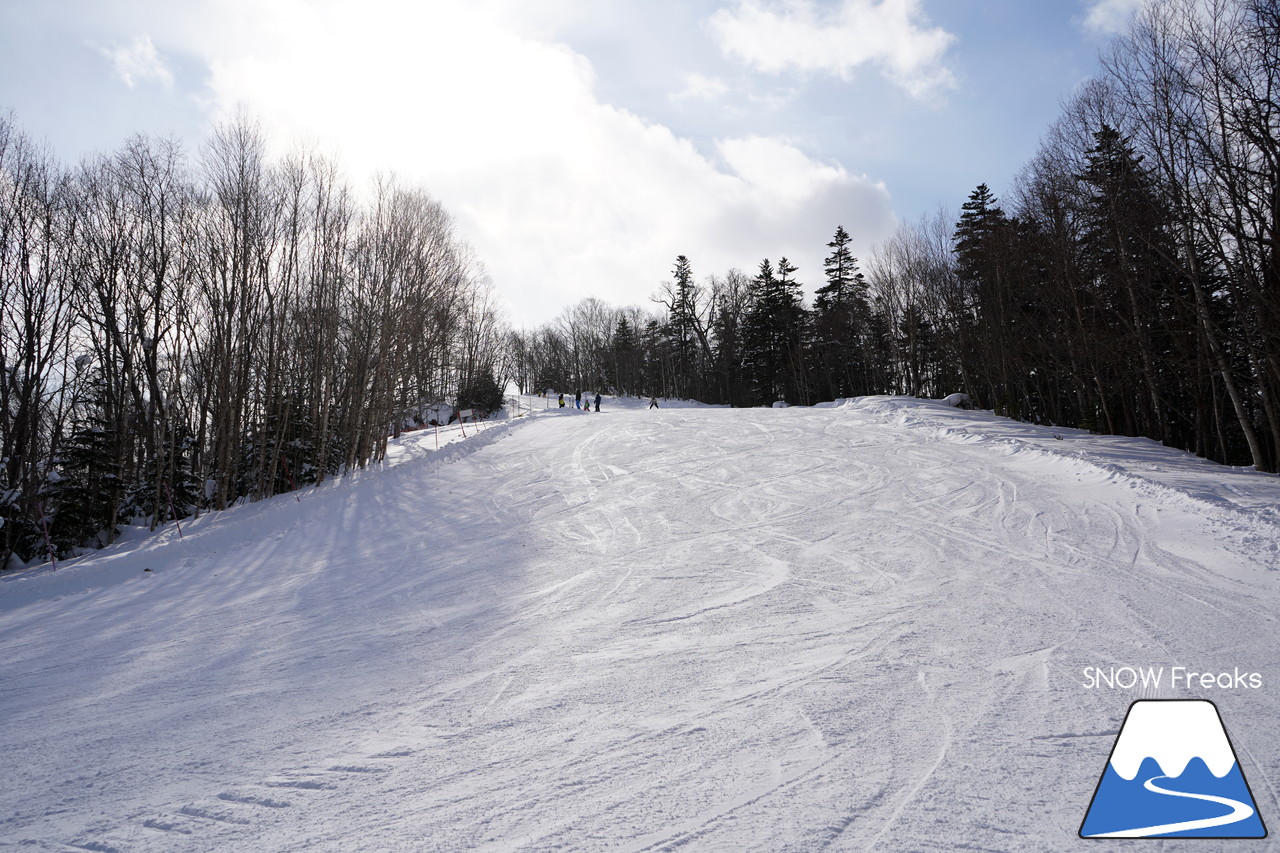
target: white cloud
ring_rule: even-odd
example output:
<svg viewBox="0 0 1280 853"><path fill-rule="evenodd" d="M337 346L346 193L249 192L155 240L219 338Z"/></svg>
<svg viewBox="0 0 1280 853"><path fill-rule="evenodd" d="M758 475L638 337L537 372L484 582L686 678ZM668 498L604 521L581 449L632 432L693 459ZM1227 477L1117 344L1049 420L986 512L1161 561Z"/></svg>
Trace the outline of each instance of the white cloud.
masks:
<svg viewBox="0 0 1280 853"><path fill-rule="evenodd" d="M174 79L172 73L156 49L149 35L136 36L128 45L113 45L100 51L111 61L113 69L119 78L130 88L136 87L140 81L155 80L167 88L173 87Z"/></svg>
<svg viewBox="0 0 1280 853"><path fill-rule="evenodd" d="M275 143L309 140L338 153L344 170L360 181L387 170L434 193L457 218L460 234L472 242L517 322L543 322L588 294L619 305L643 303L667 277L676 254L689 254L698 277L785 254L801 266L801 281L817 284L826 243L839 223L864 247L889 235L895 224L886 188L865 177L811 158L792 143L763 137L722 140L708 153L664 127L598 99L592 66L583 56L552 40L546 20L523 24L520 0L484 0L455 4L357 0L217 0L199 21L184 20L180 29L188 52L204 58L210 70L206 95L211 115L226 118L242 105L262 121ZM702 88L713 95L715 82L705 77Z"/></svg>
<svg viewBox="0 0 1280 853"><path fill-rule="evenodd" d="M749 92L747 97L755 109L768 112L780 110L792 104L802 91L796 87L787 87Z"/></svg>
<svg viewBox="0 0 1280 853"><path fill-rule="evenodd" d="M729 86L721 79L707 76L697 73L689 73L684 76L684 89L672 96L672 100L691 100L710 101L718 99L729 92Z"/></svg>
<svg viewBox="0 0 1280 853"><path fill-rule="evenodd" d="M955 86L953 77L942 58L955 37L941 28L928 26L918 0L842 0L834 5L820 5L812 0L738 0L736 8L717 10L708 23L724 54L738 58L762 72L776 74L791 71L827 73L848 80L860 67L871 66L915 97L926 97Z"/></svg>
<svg viewBox="0 0 1280 853"><path fill-rule="evenodd" d="M838 164L815 161L789 141L767 137L751 137L719 141L716 149L734 180L733 193L718 212L722 226L736 235L737 263L752 268L763 257L777 258L784 255L800 267L799 279L812 289L821 284L821 258L826 252L825 245L838 225L843 225L863 248L889 236L895 224L887 188L864 175L854 175Z"/></svg>
<svg viewBox="0 0 1280 853"><path fill-rule="evenodd" d="M1087 2L1084 23L1085 29L1096 34L1105 36L1117 34L1125 30L1135 14L1147 0L1092 0Z"/></svg>

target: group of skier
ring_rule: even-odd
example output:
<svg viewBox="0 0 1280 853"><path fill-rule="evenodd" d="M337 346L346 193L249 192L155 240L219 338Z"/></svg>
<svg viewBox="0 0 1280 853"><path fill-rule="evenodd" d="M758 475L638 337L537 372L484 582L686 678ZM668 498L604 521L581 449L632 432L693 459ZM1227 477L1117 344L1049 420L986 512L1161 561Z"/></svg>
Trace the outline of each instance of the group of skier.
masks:
<svg viewBox="0 0 1280 853"><path fill-rule="evenodd" d="M574 408L587 411L591 411L591 401L588 397L584 404L582 391L580 390L575 393L574 402ZM595 411L599 412L602 398L600 394L596 392L594 399ZM558 404L560 408L566 407L566 402L564 394L560 393L558 399Z"/></svg>
<svg viewBox="0 0 1280 853"><path fill-rule="evenodd" d="M591 401L589 398L584 404L583 397L583 392L580 390L575 393L574 400L574 408L587 411L591 411ZM601 395L597 392L594 397L594 404L596 413L600 411ZM564 393L558 394L558 407L565 408L567 404ZM649 402L649 408L658 408L658 403L655 395Z"/></svg>

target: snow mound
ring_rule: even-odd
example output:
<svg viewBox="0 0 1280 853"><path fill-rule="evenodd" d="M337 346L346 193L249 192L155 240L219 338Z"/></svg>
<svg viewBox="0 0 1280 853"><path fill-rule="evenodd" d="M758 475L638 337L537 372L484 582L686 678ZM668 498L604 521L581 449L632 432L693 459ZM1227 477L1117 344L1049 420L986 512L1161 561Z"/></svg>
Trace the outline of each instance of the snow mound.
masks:
<svg viewBox="0 0 1280 853"><path fill-rule="evenodd" d="M144 570L173 557L167 550L204 553L204 542L219 540L234 530L247 539L270 539L276 531L292 529L308 517L315 497L355 487L386 476L417 479L439 471L440 466L461 460L497 442L532 419L527 416L523 418L414 430L389 441L386 457L382 463L342 474L316 486L311 486L256 502L240 503L220 512L207 512L199 518L181 520L181 531L172 523L152 532L143 527L123 526L120 538L109 547L59 562L56 569L47 563L0 575L0 614L38 601L82 594L127 582L138 583Z"/></svg>
<svg viewBox="0 0 1280 853"><path fill-rule="evenodd" d="M1059 465L1072 472L1087 469L1146 494L1160 493L1176 500L1226 514L1241 523L1257 522L1269 527L1280 525L1280 479L1251 469L1225 466L1146 438L1095 434L1084 430L1042 426L1017 421L985 411L964 411L944 402L907 397L872 396L846 401L842 409L851 413L886 418L906 428L925 432L938 440L961 444L989 444L1002 455L1038 458L1042 465Z"/></svg>

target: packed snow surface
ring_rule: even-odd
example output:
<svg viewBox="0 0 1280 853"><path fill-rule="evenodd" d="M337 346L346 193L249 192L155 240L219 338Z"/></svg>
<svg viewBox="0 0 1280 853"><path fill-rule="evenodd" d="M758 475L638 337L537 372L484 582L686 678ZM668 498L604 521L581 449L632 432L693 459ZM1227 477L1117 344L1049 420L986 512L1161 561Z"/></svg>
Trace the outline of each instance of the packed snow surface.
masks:
<svg viewBox="0 0 1280 853"><path fill-rule="evenodd" d="M1213 699L1265 820L1280 821L1280 631L1280 484L1274 476L1217 466L1148 441L1042 428L908 398L865 398L827 406L735 410L607 399L600 414L554 409L532 397L533 415L491 425L437 451L432 429L401 437L386 463L316 488L215 514L62 565L0 575L0 848L38 851L713 850L1077 850L1077 832L1129 704L1140 697ZM1085 670L1177 666L1201 673L1256 672L1261 686L1195 680L1128 689L1085 678Z"/></svg>

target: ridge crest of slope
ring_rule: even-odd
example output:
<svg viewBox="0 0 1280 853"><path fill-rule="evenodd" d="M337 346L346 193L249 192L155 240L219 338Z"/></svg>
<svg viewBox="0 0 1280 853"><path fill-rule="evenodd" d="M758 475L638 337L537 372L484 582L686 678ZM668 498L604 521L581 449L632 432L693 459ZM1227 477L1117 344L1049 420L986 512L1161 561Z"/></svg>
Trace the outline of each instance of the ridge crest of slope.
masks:
<svg viewBox="0 0 1280 853"><path fill-rule="evenodd" d="M909 397L880 396L845 400L840 407L851 411L888 418L909 429L923 431L940 440L960 444L989 444L1004 451L1007 456L1026 455L1045 461L1078 466L1103 473L1107 479L1148 495L1170 498L1190 507L1221 513L1220 520L1232 527L1268 528L1272 535L1280 524L1280 479L1257 471L1226 466L1143 437L1101 435L1082 430L1044 426L1017 421L986 411L963 411L939 402ZM1253 495L1224 481L1227 477L1238 478L1258 493ZM1135 464L1146 465L1146 471L1135 468ZM1065 439L1064 447L1054 446Z"/></svg>
<svg viewBox="0 0 1280 853"><path fill-rule="evenodd" d="M403 476L420 465L437 466L466 458L510 434L515 429L538 415L534 414L490 424L476 434L433 450L414 446L426 443L428 432L402 434L394 454L389 447L387 460L367 468L344 472L321 483L254 502L237 503L224 510L206 512L197 520L184 520L181 538L172 523L153 531L125 525L122 539L103 549L60 561L56 570L48 563L0 574L0 613L10 612L37 602L96 591L141 578L145 562L160 564L165 558L155 551L176 546L193 547L202 539L226 530L226 525L248 522L268 513L289 512L299 500L331 499L353 489L370 477Z"/></svg>

